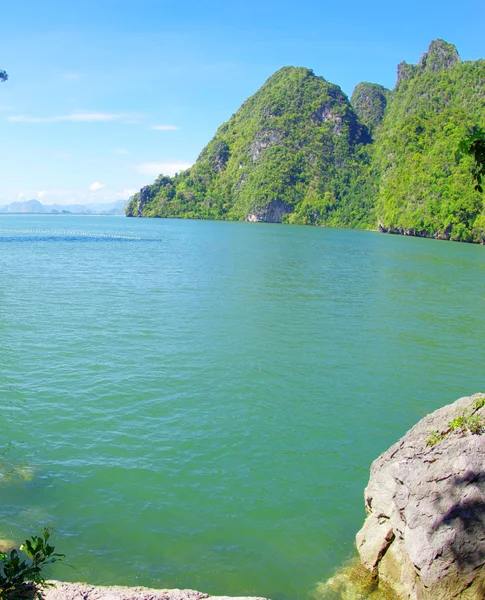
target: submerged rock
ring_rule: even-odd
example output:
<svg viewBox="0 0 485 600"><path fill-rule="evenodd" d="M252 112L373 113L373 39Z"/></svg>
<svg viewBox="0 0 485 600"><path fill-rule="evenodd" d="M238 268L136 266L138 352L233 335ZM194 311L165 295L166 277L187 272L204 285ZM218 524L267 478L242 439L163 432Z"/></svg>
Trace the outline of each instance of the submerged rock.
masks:
<svg viewBox="0 0 485 600"><path fill-rule="evenodd" d="M193 590L167 589L154 589L143 587L105 586L95 586L84 583L70 583L54 581L55 587L44 589L43 594L45 600L200 600L204 599L217 600L267 600L262 598L215 596Z"/></svg>
<svg viewBox="0 0 485 600"><path fill-rule="evenodd" d="M0 552L8 552L14 548L15 548L15 543L13 540L7 539L0 539Z"/></svg>
<svg viewBox="0 0 485 600"><path fill-rule="evenodd" d="M477 394L459 400L425 417L401 439L372 463L369 483L365 491L367 517L363 527L357 535L357 548L363 564L377 580L390 585L403 598L415 600L481 599L485 597L485 453L485 395Z"/></svg>
<svg viewBox="0 0 485 600"><path fill-rule="evenodd" d="M372 573L363 566L359 560L354 560L349 563L337 571L328 581L319 583L311 595L314 600L399 600L394 591L388 586L384 584L379 585Z"/></svg>

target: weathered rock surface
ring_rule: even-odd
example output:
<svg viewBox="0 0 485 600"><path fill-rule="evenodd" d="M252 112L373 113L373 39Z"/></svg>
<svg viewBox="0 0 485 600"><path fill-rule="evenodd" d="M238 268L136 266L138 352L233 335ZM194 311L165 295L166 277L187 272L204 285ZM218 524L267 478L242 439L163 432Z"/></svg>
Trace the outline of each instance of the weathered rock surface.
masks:
<svg viewBox="0 0 485 600"><path fill-rule="evenodd" d="M262 598L215 596L193 590L165 589L153 589L142 587L104 586L95 586L84 583L72 583L53 581L56 587L52 588L45 588L43 595L46 600L200 600L204 599L217 600L266 600Z"/></svg>
<svg viewBox="0 0 485 600"><path fill-rule="evenodd" d="M485 408L480 401L485 395L477 394L459 400L425 417L401 439L372 463L369 483L365 491L367 517L363 527L357 535L357 546L362 562L378 579L391 585L400 597L414 600L485 599L485 442L484 428L479 426L485 419ZM469 423L479 432L473 433L466 427L449 427L452 420L464 414L473 418Z"/></svg>
<svg viewBox="0 0 485 600"><path fill-rule="evenodd" d="M290 213L293 209L290 205L280 200L275 200L270 202L264 207L251 211L247 216L245 220L251 222L257 222L280 223L284 213Z"/></svg>

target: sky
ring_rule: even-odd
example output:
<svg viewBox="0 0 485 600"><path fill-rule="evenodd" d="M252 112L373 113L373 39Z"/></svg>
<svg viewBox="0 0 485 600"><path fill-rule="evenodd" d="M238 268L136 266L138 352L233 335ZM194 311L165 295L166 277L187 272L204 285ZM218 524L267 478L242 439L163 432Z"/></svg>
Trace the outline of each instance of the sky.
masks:
<svg viewBox="0 0 485 600"><path fill-rule="evenodd" d="M403 60L415 64L433 39L441 38L456 45L462 60L475 60L485 56L485 1L411 0L404 2L349 0L247 0L243 1L187 0L177 2L160 0L73 0L22 0L1 3L2 29L0 40L0 68L7 70L9 81L0 84L0 126L3 133L0 144L0 204L35 198L46 204L98 203L126 199L162 173L171 175L191 165L219 126L278 69L285 65L304 66L341 87L348 96L360 81L372 81L391 88L395 85L397 64Z"/></svg>

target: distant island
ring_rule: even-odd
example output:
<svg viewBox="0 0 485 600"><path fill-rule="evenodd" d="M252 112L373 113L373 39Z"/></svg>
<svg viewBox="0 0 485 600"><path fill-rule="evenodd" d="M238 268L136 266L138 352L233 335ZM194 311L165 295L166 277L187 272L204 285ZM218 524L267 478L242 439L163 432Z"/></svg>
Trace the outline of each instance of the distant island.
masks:
<svg viewBox="0 0 485 600"><path fill-rule="evenodd" d="M54 204L44 205L36 199L14 202L7 205L0 205L0 214L59 214L98 215L124 215L126 207L130 200L121 200L109 203L101 203L64 205Z"/></svg>
<svg viewBox="0 0 485 600"><path fill-rule="evenodd" d="M476 127L485 125L485 60L462 62L454 45L438 39L432 42L417 64L399 63L397 70L397 83L392 91L378 84L365 82L357 85L350 100L339 87L314 74L309 68L287 66L279 70L220 127L192 167L172 177L161 174L154 183L141 189L127 206L126 215L132 217L167 217L259 221L375 229L386 232L482 243L485 239L485 213L483 197L474 187L472 158L459 152L459 143Z"/></svg>

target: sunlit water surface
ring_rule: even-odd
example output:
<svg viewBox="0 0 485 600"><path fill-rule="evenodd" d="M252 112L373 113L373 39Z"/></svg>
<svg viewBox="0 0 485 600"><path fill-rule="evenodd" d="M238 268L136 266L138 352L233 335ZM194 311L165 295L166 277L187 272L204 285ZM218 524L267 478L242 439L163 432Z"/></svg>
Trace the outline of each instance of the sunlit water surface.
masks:
<svg viewBox="0 0 485 600"><path fill-rule="evenodd" d="M2 434L0 461L4 470L21 469L0 483L0 536L20 540L48 525L55 528L55 543L73 568L58 566L51 576L95 583L194 588L213 593L264 595L276 599L304 598L353 554L353 539L364 518L363 493L371 461L425 414L461 396L485 390L485 251L484 247L381 235L377 233L277 225L100 217L2 216L0 220L0 322Z"/></svg>

